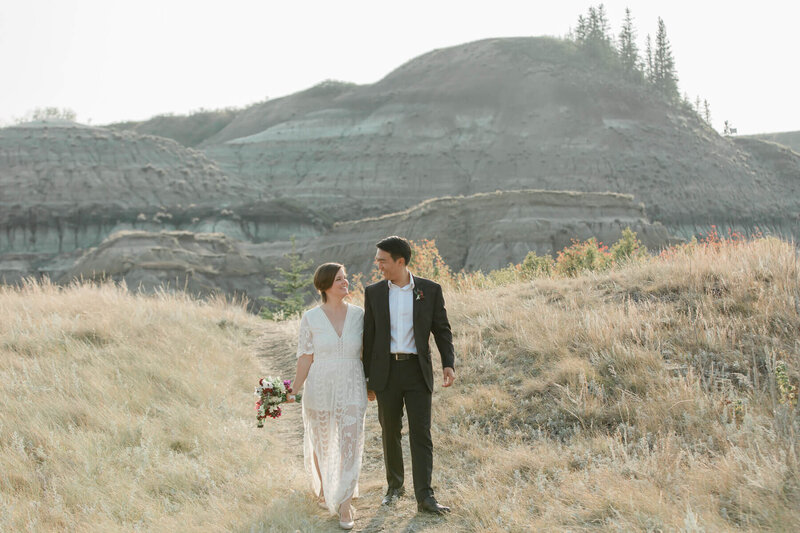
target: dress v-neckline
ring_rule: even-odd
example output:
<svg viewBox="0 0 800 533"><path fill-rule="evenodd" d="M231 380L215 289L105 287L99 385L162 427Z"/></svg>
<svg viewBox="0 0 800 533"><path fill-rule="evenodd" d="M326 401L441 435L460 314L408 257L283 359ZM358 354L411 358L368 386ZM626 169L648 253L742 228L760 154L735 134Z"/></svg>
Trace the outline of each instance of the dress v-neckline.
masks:
<svg viewBox="0 0 800 533"><path fill-rule="evenodd" d="M342 333L337 333L336 329L327 314L324 309L320 305L320 309L329 325L336 335L338 339L341 339L343 335L349 313L350 304L345 301L346 308L345 317L342 323Z"/></svg>

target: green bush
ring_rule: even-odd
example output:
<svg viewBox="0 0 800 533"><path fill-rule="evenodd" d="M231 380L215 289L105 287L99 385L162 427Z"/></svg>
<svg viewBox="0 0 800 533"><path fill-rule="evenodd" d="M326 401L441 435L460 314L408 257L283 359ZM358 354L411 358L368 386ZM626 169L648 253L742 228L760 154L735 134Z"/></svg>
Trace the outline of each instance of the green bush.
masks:
<svg viewBox="0 0 800 533"><path fill-rule="evenodd" d="M573 244L562 251L558 253L555 263L555 269L557 273L567 276L573 277L585 270L594 271L603 270L611 266L613 259L607 247L593 237L585 241L581 241L573 240Z"/></svg>
<svg viewBox="0 0 800 533"><path fill-rule="evenodd" d="M543 256L538 256L534 251L530 251L526 256L521 264L521 270L523 275L529 278L551 275L554 266L554 262L552 256L548 254Z"/></svg>
<svg viewBox="0 0 800 533"><path fill-rule="evenodd" d="M647 256L647 249L638 239L636 233L628 227L623 230L621 238L612 246L610 251L614 264L629 260L637 260Z"/></svg>
<svg viewBox="0 0 800 533"><path fill-rule="evenodd" d="M450 286L454 283L455 277L452 271L441 256L436 245L435 240L424 239L420 242L409 241L413 251L409 265L410 270L417 276L434 280L443 285Z"/></svg>
<svg viewBox="0 0 800 533"><path fill-rule="evenodd" d="M512 264L510 263L507 267L490 271L488 274L488 278L493 285L507 285L521 280L521 266Z"/></svg>

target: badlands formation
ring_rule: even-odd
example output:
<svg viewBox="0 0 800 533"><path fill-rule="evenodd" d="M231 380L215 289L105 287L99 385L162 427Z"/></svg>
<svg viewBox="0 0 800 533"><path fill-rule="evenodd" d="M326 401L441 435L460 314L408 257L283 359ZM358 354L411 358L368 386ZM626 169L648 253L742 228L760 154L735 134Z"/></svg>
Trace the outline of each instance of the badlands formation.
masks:
<svg viewBox="0 0 800 533"><path fill-rule="evenodd" d="M649 215L676 234L687 238L714 225L747 230L755 226L785 234L796 233L800 201L800 155L778 153L774 145L762 143L756 152L716 133L685 105L666 101L644 85L627 82L615 70L596 67L568 41L546 38L507 38L480 41L427 53L403 65L373 85L329 83L243 110L229 125L200 144L221 169L284 196L299 198L310 207L324 210L339 221L403 210L429 198L518 189L566 190L631 194L646 205ZM777 172L762 160L763 156L780 159L785 171Z"/></svg>
<svg viewBox="0 0 800 533"><path fill-rule="evenodd" d="M316 264L329 261L343 262L350 272L369 272L375 252L374 244L381 238L392 233L407 235L416 240L435 238L442 256L453 269L492 270L519 261L531 250L544 254L567 246L572 238L586 239L593 236L604 242L614 242L625 227L631 227L647 247L656 248L672 241L664 227L647 221L643 207L634 203L632 196L609 193L582 193L539 191L509 191L430 200L403 212L350 222L338 223L326 234L298 243L297 253ZM164 283L202 295L220 291L230 295L245 296L258 308L258 298L271 295L270 287L264 281L265 274L274 275L276 266L287 267L285 255L292 250L288 242L252 243L232 239L221 233L121 231L113 235L99 246L84 254L61 278L65 282L75 278L123 280L129 287L153 290Z"/></svg>
<svg viewBox="0 0 800 533"><path fill-rule="evenodd" d="M304 258L345 261L354 272L368 269L374 241L387 233L402 233L412 239L433 238L453 268L489 269L520 261L529 250L553 254L575 238L597 237L611 243L628 224L653 248L717 227L800 236L800 154L784 146L759 138L721 137L684 104L666 101L641 84L627 82L613 69L592 64L571 42L550 38L487 39L430 52L405 64L370 86L329 81L298 93L235 111L205 112L187 117L157 117L144 123L118 124L103 128L64 123L32 123L0 130L0 278L12 284L27 276L47 276L67 282L74 275L106 275L148 288L179 281L198 292L240 293L255 297L270 293L264 281L282 261L293 235Z"/></svg>
<svg viewBox="0 0 800 533"><path fill-rule="evenodd" d="M258 242L316 235L324 228L324 222L297 204L264 195L235 176L226 175L202 152L187 148L170 139L61 122L40 122L0 129L0 277L12 283L27 275L45 274L56 277L87 249L98 245L114 232L127 229L155 231L180 229L195 232L224 232L234 238Z"/></svg>

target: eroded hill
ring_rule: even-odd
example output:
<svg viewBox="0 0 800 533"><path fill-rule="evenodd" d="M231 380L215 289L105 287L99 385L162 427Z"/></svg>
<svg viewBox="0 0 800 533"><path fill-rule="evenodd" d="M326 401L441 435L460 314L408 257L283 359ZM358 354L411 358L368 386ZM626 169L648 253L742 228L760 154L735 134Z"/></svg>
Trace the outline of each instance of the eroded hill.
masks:
<svg viewBox="0 0 800 533"><path fill-rule="evenodd" d="M793 217L800 212L800 160L795 158L782 174L764 165L758 156L708 127L689 108L667 102L643 86L624 81L616 72L593 67L571 42L548 38L511 38L486 40L429 52L403 65L375 84L361 86L330 83L246 109L221 131L202 145L209 156L226 172L286 196L295 197L342 220L392 212L430 198L521 188L626 193L645 203L651 216L675 233L687 237L712 225L745 229L756 227L786 233L794 232Z"/></svg>
<svg viewBox="0 0 800 533"><path fill-rule="evenodd" d="M0 130L0 276L11 282L25 275L57 271L70 263L85 250L100 243L113 232L125 229L156 231L164 229L203 232L223 231L232 237L256 242L287 239L292 235L317 235L327 223L293 201L263 194L246 181L227 174L203 153L162 137L84 126L67 122L37 122Z"/></svg>

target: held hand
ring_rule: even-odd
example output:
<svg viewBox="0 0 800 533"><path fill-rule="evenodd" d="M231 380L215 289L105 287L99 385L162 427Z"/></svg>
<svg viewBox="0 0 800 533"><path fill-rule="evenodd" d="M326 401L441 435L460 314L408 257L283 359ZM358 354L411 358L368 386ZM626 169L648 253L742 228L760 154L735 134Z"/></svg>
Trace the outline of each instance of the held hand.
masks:
<svg viewBox="0 0 800 533"><path fill-rule="evenodd" d="M287 396L287 403L295 403L296 401L296 397L294 394L290 394L288 395Z"/></svg>
<svg viewBox="0 0 800 533"><path fill-rule="evenodd" d="M367 397L369 401L375 401L376 397L376 395L374 391L372 390L368 390L367 393Z"/></svg>
<svg viewBox="0 0 800 533"><path fill-rule="evenodd" d="M443 387L449 387L454 383L455 379L455 373L453 368L449 367L445 367L443 370Z"/></svg>

